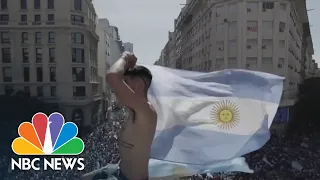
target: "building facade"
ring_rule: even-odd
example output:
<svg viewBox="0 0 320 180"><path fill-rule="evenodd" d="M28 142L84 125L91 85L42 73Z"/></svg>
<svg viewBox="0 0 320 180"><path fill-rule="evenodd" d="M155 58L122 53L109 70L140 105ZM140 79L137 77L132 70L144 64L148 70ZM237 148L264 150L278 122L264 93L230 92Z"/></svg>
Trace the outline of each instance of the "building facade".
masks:
<svg viewBox="0 0 320 180"><path fill-rule="evenodd" d="M305 72L313 54L313 49L311 36L304 38L305 25L308 21L306 11L305 3L297 5L288 0L278 1L269 1L247 0L242 1L230 0L202 1L200 0L188 0L186 5L175 22L176 42L176 64L182 69L200 71L210 71L234 68L246 69L271 73L286 77L284 84L284 100L289 100L285 104L293 104L294 97L302 77L301 74Z"/></svg>
<svg viewBox="0 0 320 180"><path fill-rule="evenodd" d="M313 76L317 74L319 70L318 63L316 63L315 59L312 59L311 63L310 64L310 71L309 76Z"/></svg>
<svg viewBox="0 0 320 180"><path fill-rule="evenodd" d="M125 43L123 43L124 48L124 52L125 51L133 53L133 43L127 42Z"/></svg>
<svg viewBox="0 0 320 180"><path fill-rule="evenodd" d="M118 28L115 26L110 25L109 20L105 18L100 18L102 19L98 19L98 23L101 28L105 30L109 35L110 39L110 65L112 65L115 61L119 59L121 55L124 51L124 47L119 35Z"/></svg>
<svg viewBox="0 0 320 180"><path fill-rule="evenodd" d="M98 121L100 117L102 93L99 82L101 82L101 77L98 76L98 62L97 55L98 37L95 32L96 26L96 14L91 0L2 0L0 13L0 58L0 94L10 94L17 91L23 91L26 95L36 97L46 102L58 104L60 112L62 112L67 120L75 121L81 127L87 126Z"/></svg>
<svg viewBox="0 0 320 180"><path fill-rule="evenodd" d="M164 47L164 48L161 52L160 57L157 63L157 65L161 65L166 67L175 68L176 68L176 51L175 53L176 45L176 33L174 32L170 32L169 30L168 35L168 40Z"/></svg>
<svg viewBox="0 0 320 180"><path fill-rule="evenodd" d="M107 56L108 54L107 67L107 71L112 65L112 64L116 62L121 56L124 51L134 52L133 51L133 43L127 42L128 43L123 43L120 38L120 35L118 31L118 27L110 25L109 20L105 18L100 18L102 19L98 19L98 24L99 28L103 30L106 35L107 33L108 39L109 37L108 45L108 49ZM115 94L112 92L107 83L106 86L107 98L109 102L116 101L116 99Z"/></svg>
<svg viewBox="0 0 320 180"><path fill-rule="evenodd" d="M98 23L96 30L97 35L99 36L98 51L98 74L101 78L102 79L101 86L102 84L103 100L103 112L106 113L109 106L109 100L111 95L111 91L106 81L106 75L111 66L111 47L110 49L111 44L111 40L110 36L106 30L99 24Z"/></svg>

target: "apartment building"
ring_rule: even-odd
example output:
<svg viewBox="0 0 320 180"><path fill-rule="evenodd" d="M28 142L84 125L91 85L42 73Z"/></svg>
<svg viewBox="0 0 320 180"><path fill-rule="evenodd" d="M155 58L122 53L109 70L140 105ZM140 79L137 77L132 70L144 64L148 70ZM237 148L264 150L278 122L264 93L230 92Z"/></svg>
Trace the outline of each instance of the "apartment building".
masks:
<svg viewBox="0 0 320 180"><path fill-rule="evenodd" d="M188 0L186 5L182 10L178 18L175 22L176 46L176 66L181 69L200 71L209 71L220 70L228 68L239 68L266 72L280 75L286 77L284 85L284 98L288 100L295 99L295 95L297 87L301 80L302 75L309 66L304 63L310 63L313 53L313 47L308 22L307 12L304 0L300 0L299 5L293 4L291 0L274 1L246 0L242 1L230 0L217 0L213 1L197 0ZM287 103L292 104L292 101Z"/></svg>
<svg viewBox="0 0 320 180"><path fill-rule="evenodd" d="M46 102L57 104L60 112L64 114L66 121L75 121L80 128L96 122L102 117L101 108L102 91L100 85L102 79L98 75L98 61L97 56L98 42L99 38L95 32L96 26L96 14L91 0L0 0L0 58L0 94L11 94L18 91L23 91L28 96L36 97Z"/></svg>
<svg viewBox="0 0 320 180"><path fill-rule="evenodd" d="M102 77L102 84L101 82L103 94L104 99L103 108L106 111L109 105L109 101L111 94L111 92L106 81L106 74L109 69L110 69L111 65L110 60L111 62L111 47L110 49L111 44L111 40L110 36L106 30L98 24L96 28L96 32L99 37L98 50L98 76Z"/></svg>
<svg viewBox="0 0 320 180"><path fill-rule="evenodd" d="M314 76L316 73L317 75L317 73L319 70L318 63L316 63L315 59L312 59L312 61L310 65L310 66L309 70L310 68L309 76Z"/></svg>
<svg viewBox="0 0 320 180"><path fill-rule="evenodd" d="M107 60L108 67L107 71L112 65L115 62L119 59L124 51L134 52L133 51L133 43L128 42L124 43L121 40L119 32L117 27L111 25L108 19L104 18L100 18L99 20L98 18L98 26L107 34L109 38L109 42L108 44L109 48L108 55L108 62ZM116 99L115 95L111 90L108 85L109 84L106 84L107 92L108 92L107 97L109 100L109 102L116 101Z"/></svg>
<svg viewBox="0 0 320 180"><path fill-rule="evenodd" d="M124 48L124 52L125 51L133 53L133 43L127 42L125 43L123 43Z"/></svg>
<svg viewBox="0 0 320 180"><path fill-rule="evenodd" d="M115 61L119 59L121 55L125 50L125 48L120 38L120 35L118 31L118 28L115 26L110 25L109 20L105 18L100 18L102 19L98 19L98 23L101 28L102 28L109 34L110 38L110 65L112 65Z"/></svg>
<svg viewBox="0 0 320 180"><path fill-rule="evenodd" d="M168 40L163 49L161 52L159 60L155 63L155 65L159 65L172 68L176 68L176 55L177 55L175 50L176 48L176 33L174 32L170 32L169 30L168 36Z"/></svg>

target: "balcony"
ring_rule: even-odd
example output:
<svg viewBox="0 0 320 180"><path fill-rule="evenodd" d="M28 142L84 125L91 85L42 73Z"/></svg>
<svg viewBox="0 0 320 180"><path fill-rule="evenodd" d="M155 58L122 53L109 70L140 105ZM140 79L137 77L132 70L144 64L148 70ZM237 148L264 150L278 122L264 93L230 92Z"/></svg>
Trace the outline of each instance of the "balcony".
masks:
<svg viewBox="0 0 320 180"><path fill-rule="evenodd" d="M181 17L180 21L177 21L177 23L176 28L179 29L183 24L187 24L190 23L193 17L192 14L190 14L193 9L200 1L201 0L195 0L191 1L191 3L186 5L185 8L186 9L181 10L184 12L181 12Z"/></svg>
<svg viewBox="0 0 320 180"><path fill-rule="evenodd" d="M43 23L41 22L33 22L32 25L41 25Z"/></svg>
<svg viewBox="0 0 320 180"><path fill-rule="evenodd" d="M0 25L8 25L9 23L9 21L0 21Z"/></svg>
<svg viewBox="0 0 320 180"><path fill-rule="evenodd" d="M28 22L20 22L19 25L28 25Z"/></svg>
<svg viewBox="0 0 320 180"><path fill-rule="evenodd" d="M48 21L47 20L46 25L54 25L56 23L53 21Z"/></svg>
<svg viewBox="0 0 320 180"><path fill-rule="evenodd" d="M93 100L93 101L97 101L102 99L103 96L102 93L97 93L99 94L96 94L92 96Z"/></svg>

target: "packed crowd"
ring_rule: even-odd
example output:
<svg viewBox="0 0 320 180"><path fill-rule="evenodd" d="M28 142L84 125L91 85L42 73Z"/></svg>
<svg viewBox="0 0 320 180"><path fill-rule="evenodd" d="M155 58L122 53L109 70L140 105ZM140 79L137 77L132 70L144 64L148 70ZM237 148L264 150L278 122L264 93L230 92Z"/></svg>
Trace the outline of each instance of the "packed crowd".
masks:
<svg viewBox="0 0 320 180"><path fill-rule="evenodd" d="M212 176L207 174L203 175L196 175L187 179L197 180L208 179L243 180L320 180L320 133L308 135L293 135L290 137L285 137L276 133L272 133L272 137L263 148L255 152L246 155L246 159L251 168L256 172L252 174L242 173L231 173L214 175Z"/></svg>
<svg viewBox="0 0 320 180"><path fill-rule="evenodd" d="M183 178L183 179L210 180L208 179L249 180L320 180L320 134L293 136L288 138L272 132L272 137L264 147L258 151L251 153L246 156L247 161L255 173L251 174L239 173L213 174L197 175L190 177ZM117 163L119 159L117 140L118 134L122 121L127 118L127 112L121 109L116 115L112 116L106 121L98 125L91 134L83 138L85 145L85 150L81 155L85 160L85 171L70 170L58 171L8 171L9 162L11 155L3 156L0 159L0 177L4 177L4 180L79 180L82 174L104 166L109 163Z"/></svg>

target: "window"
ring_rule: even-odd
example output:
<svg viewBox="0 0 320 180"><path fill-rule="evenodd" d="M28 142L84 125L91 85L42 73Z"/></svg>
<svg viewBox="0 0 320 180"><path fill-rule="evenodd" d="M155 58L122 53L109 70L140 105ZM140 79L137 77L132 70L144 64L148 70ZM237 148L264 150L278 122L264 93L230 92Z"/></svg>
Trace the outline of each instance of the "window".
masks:
<svg viewBox="0 0 320 180"><path fill-rule="evenodd" d="M272 65L272 58L262 58L262 64L265 65Z"/></svg>
<svg viewBox="0 0 320 180"><path fill-rule="evenodd" d="M11 51L10 53L11 49L9 48L2 48L2 62L5 63L11 63Z"/></svg>
<svg viewBox="0 0 320 180"><path fill-rule="evenodd" d="M37 22L41 22L41 17L38 13L37 15L34 15L34 21Z"/></svg>
<svg viewBox="0 0 320 180"><path fill-rule="evenodd" d="M12 68L10 67L4 67L2 68L3 72L3 82L12 82Z"/></svg>
<svg viewBox="0 0 320 180"><path fill-rule="evenodd" d="M3 14L1 15L0 16L0 21L2 22L6 22L6 24L9 20L9 15L7 14Z"/></svg>
<svg viewBox="0 0 320 180"><path fill-rule="evenodd" d="M56 93L57 89L56 86L51 86L50 89L50 96L52 97L56 97Z"/></svg>
<svg viewBox="0 0 320 180"><path fill-rule="evenodd" d="M84 23L84 17L82 16L75 15L71 15L71 19L72 23Z"/></svg>
<svg viewBox="0 0 320 180"><path fill-rule="evenodd" d="M54 21L54 14L48 14L48 21L51 21L49 22Z"/></svg>
<svg viewBox="0 0 320 180"><path fill-rule="evenodd" d="M73 89L73 96L76 97L82 97L86 96L86 90L85 86L74 86Z"/></svg>
<svg viewBox="0 0 320 180"><path fill-rule="evenodd" d="M9 44L10 42L10 33L8 32L1 32L1 43L4 44Z"/></svg>
<svg viewBox="0 0 320 180"><path fill-rule="evenodd" d="M36 67L36 74L37 82L42 82L43 80L43 68L41 67Z"/></svg>
<svg viewBox="0 0 320 180"><path fill-rule="evenodd" d="M216 59L215 65L215 69L223 69L224 67L224 59L222 58L218 58L220 59Z"/></svg>
<svg viewBox="0 0 320 180"><path fill-rule="evenodd" d="M36 44L40 44L42 39L42 33L40 32L35 32L35 42Z"/></svg>
<svg viewBox="0 0 320 180"><path fill-rule="evenodd" d="M7 86L5 86L5 95L12 95L12 94L14 91L13 86L11 85Z"/></svg>
<svg viewBox="0 0 320 180"><path fill-rule="evenodd" d="M49 43L55 43L55 33L53 32L49 32L48 35L49 39L48 40Z"/></svg>
<svg viewBox="0 0 320 180"><path fill-rule="evenodd" d="M279 32L284 32L285 27L285 23L284 22L280 22L279 25Z"/></svg>
<svg viewBox="0 0 320 180"><path fill-rule="evenodd" d="M252 32L257 32L258 28L257 29L258 25L258 22L256 21L248 21L247 24L247 31Z"/></svg>
<svg viewBox="0 0 320 180"><path fill-rule="evenodd" d="M28 86L24 86L24 91L25 95L29 97L30 95L30 87Z"/></svg>
<svg viewBox="0 0 320 180"><path fill-rule="evenodd" d="M41 4L40 1L42 0L34 0L34 9L40 9L41 8Z"/></svg>
<svg viewBox="0 0 320 180"><path fill-rule="evenodd" d="M246 62L246 69L257 70L258 66L258 61L256 57L247 57Z"/></svg>
<svg viewBox="0 0 320 180"><path fill-rule="evenodd" d="M27 48L23 48L22 51L22 59L23 63L28 63L29 61L29 49Z"/></svg>
<svg viewBox="0 0 320 180"><path fill-rule="evenodd" d="M47 8L50 9L54 9L54 0L48 0L47 6L48 4Z"/></svg>
<svg viewBox="0 0 320 180"><path fill-rule="evenodd" d="M283 68L284 64L284 58L279 58L278 61L279 59L278 64L278 68Z"/></svg>
<svg viewBox="0 0 320 180"><path fill-rule="evenodd" d="M23 22L27 22L27 15L23 14L22 16L21 14L20 21Z"/></svg>
<svg viewBox="0 0 320 180"><path fill-rule="evenodd" d="M43 91L43 87L42 86L38 86L37 89L37 96L39 97L43 97L44 95Z"/></svg>
<svg viewBox="0 0 320 180"><path fill-rule="evenodd" d="M22 44L28 44L28 32L22 32L21 39L22 37Z"/></svg>
<svg viewBox="0 0 320 180"><path fill-rule="evenodd" d="M50 67L50 82L56 82L56 67Z"/></svg>
<svg viewBox="0 0 320 180"><path fill-rule="evenodd" d="M71 39L72 43L79 44L84 44L84 35L82 33L78 32L74 33L71 33Z"/></svg>
<svg viewBox="0 0 320 180"><path fill-rule="evenodd" d="M286 4L284 3L280 3L280 8L282 11L286 11Z"/></svg>
<svg viewBox="0 0 320 180"><path fill-rule="evenodd" d="M20 0L20 7L23 11L23 9L27 9L27 0Z"/></svg>
<svg viewBox="0 0 320 180"><path fill-rule="evenodd" d="M73 67L72 69L72 73L73 81L76 82L84 82L85 80L85 68L82 68L78 67L80 68L76 67L78 68Z"/></svg>
<svg viewBox="0 0 320 180"><path fill-rule="evenodd" d="M1 10L7 10L8 8L8 0L1 0Z"/></svg>
<svg viewBox="0 0 320 180"><path fill-rule="evenodd" d="M28 67L24 67L23 70L23 74L24 82L30 82L30 68Z"/></svg>
<svg viewBox="0 0 320 180"><path fill-rule="evenodd" d="M55 61L55 48L49 48L49 61L50 63L54 63Z"/></svg>
<svg viewBox="0 0 320 180"><path fill-rule="evenodd" d="M263 12L264 12L269 9L274 9L274 2L263 2L262 7Z"/></svg>
<svg viewBox="0 0 320 180"><path fill-rule="evenodd" d="M227 63L229 64L227 64L228 68L237 68L237 59L235 58L228 58L228 59Z"/></svg>
<svg viewBox="0 0 320 180"><path fill-rule="evenodd" d="M78 11L82 11L82 0L74 0L74 9Z"/></svg>
<svg viewBox="0 0 320 180"><path fill-rule="evenodd" d="M40 48L36 48L36 63L42 63L42 49Z"/></svg>
<svg viewBox="0 0 320 180"><path fill-rule="evenodd" d="M84 49L78 48L72 48L72 62L79 63L84 63Z"/></svg>

